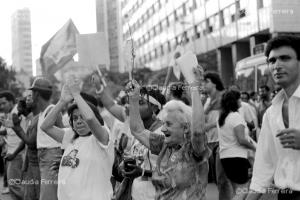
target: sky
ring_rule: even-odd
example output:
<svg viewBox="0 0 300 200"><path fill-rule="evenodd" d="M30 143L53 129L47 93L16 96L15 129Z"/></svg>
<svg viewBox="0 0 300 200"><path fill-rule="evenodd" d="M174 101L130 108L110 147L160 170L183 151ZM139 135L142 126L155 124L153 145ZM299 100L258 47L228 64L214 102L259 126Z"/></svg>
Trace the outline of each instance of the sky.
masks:
<svg viewBox="0 0 300 200"><path fill-rule="evenodd" d="M29 8L31 12L31 24L32 56L33 64L35 67L35 61L39 56L42 45L46 43L67 21L70 17L72 19L75 25L81 34L90 33L96 33L96 11L95 4L96 0L0 0L0 6L1 10L0 15L0 23L1 27L0 40L0 56L6 61L8 65L11 65L12 50L11 43L12 45L11 36L11 15L18 9Z"/></svg>

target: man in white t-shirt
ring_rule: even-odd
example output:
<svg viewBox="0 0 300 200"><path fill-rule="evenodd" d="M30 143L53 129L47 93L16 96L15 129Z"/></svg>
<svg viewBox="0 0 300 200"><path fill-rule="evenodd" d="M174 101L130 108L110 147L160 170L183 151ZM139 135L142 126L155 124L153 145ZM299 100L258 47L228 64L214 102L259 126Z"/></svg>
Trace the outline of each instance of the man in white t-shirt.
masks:
<svg viewBox="0 0 300 200"><path fill-rule="evenodd" d="M59 160L62 154L61 145L46 134L46 133L42 131L40 127L46 116L53 107L52 103L51 105L52 85L47 79L41 77L37 77L34 81L30 89L28 90L32 90L32 97L33 101L32 106L34 107L38 107L40 111L39 116L37 130L37 144L39 164L41 180L40 185L40 200L57 200L57 171L50 170L50 167L53 161ZM56 122L56 126L63 127L61 119L62 118L58 118Z"/></svg>

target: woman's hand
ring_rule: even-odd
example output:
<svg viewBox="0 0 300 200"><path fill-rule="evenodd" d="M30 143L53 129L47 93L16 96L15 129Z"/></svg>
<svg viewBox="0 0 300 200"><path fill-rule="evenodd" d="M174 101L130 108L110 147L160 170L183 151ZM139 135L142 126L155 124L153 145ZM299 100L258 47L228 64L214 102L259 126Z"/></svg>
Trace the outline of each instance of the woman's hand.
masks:
<svg viewBox="0 0 300 200"><path fill-rule="evenodd" d="M73 97L76 95L80 94L81 89L80 88L80 81L77 77L73 76L71 76L67 81L67 85Z"/></svg>
<svg viewBox="0 0 300 200"><path fill-rule="evenodd" d="M65 103L67 103L71 101L72 101L73 97L68 86L68 85L65 84L62 89L61 94L60 100Z"/></svg>
<svg viewBox="0 0 300 200"><path fill-rule="evenodd" d="M204 72L203 68L199 65L198 64L197 68L193 68L193 70L195 77L195 81L192 83L191 84L192 87L200 87L202 82L203 82L204 78Z"/></svg>
<svg viewBox="0 0 300 200"><path fill-rule="evenodd" d="M98 74L94 73L92 76L92 77L91 81L93 85L96 89L97 90L99 91L100 90L104 89L104 87Z"/></svg>
<svg viewBox="0 0 300 200"><path fill-rule="evenodd" d="M126 86L125 91L126 89L126 92L130 98L137 99L141 98L140 97L140 88L141 88L139 84L138 84L136 80L131 80Z"/></svg>

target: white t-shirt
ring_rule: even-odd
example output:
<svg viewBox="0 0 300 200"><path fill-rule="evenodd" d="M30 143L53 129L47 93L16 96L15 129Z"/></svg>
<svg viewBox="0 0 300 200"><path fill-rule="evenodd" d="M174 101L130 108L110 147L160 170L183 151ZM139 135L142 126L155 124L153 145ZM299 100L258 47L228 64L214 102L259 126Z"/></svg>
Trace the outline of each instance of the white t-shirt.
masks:
<svg viewBox="0 0 300 200"><path fill-rule="evenodd" d="M245 126L245 131L248 138L248 131L245 120L243 118L238 112L233 112L229 113L225 120L224 126L220 127L218 123L217 125L219 137L220 156L221 160L223 158L229 158L236 157L247 158L248 154L248 149L241 145L240 145L234 132L234 128L238 126L238 125L242 125Z"/></svg>
<svg viewBox="0 0 300 200"><path fill-rule="evenodd" d="M58 175L58 200L111 200L113 193L112 186L110 180L112 173L112 167L114 160L114 150L112 140L109 141L108 145L104 145L98 141L94 135L83 137L79 137L73 141L71 140L69 135L74 135L72 128L66 128L62 144L66 146L61 162Z"/></svg>
<svg viewBox="0 0 300 200"><path fill-rule="evenodd" d="M46 114L48 114L50 110L54 107L53 103L52 105L49 105L43 112L39 113L39 117L37 131L37 147L38 149L43 148L53 148L60 147L60 144L52 138L45 133L45 132L40 129L42 128L40 128L44 120L45 120Z"/></svg>

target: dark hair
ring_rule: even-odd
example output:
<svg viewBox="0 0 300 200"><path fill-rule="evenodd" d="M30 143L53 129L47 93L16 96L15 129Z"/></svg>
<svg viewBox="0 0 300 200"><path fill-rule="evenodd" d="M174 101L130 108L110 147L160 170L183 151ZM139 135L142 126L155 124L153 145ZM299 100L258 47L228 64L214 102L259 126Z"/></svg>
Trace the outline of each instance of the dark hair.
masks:
<svg viewBox="0 0 300 200"><path fill-rule="evenodd" d="M249 92L251 93L249 94L251 98L255 96L256 95L258 94L254 91L251 91L253 92Z"/></svg>
<svg viewBox="0 0 300 200"><path fill-rule="evenodd" d="M250 99L250 96L248 92L244 91L240 93L242 94L240 95L246 95L248 100Z"/></svg>
<svg viewBox="0 0 300 200"><path fill-rule="evenodd" d="M96 98L94 96L84 92L80 92L80 94L84 100L92 104L96 107L98 106L98 102Z"/></svg>
<svg viewBox="0 0 300 200"><path fill-rule="evenodd" d="M258 88L260 89L265 89L268 93L270 90L270 89L267 85L263 85Z"/></svg>
<svg viewBox="0 0 300 200"><path fill-rule="evenodd" d="M183 94L184 88L184 84L181 82L177 82L170 84L170 87L169 85L171 95L175 97L176 98L181 99Z"/></svg>
<svg viewBox="0 0 300 200"><path fill-rule="evenodd" d="M158 101L161 105L160 109L159 107L158 110L154 113L156 114L160 113L159 112L162 108L162 107L166 102L165 96L162 94L158 88L156 88L149 86L143 86L140 90L141 95L147 95L147 97L148 99L150 95L151 96ZM149 103L149 100L148 101Z"/></svg>
<svg viewBox="0 0 300 200"><path fill-rule="evenodd" d="M74 138L75 139L79 137L79 135L73 127L73 111L76 109L78 109L78 105L74 103L75 104L73 104L69 106L67 111L69 118L69 123L74 132L75 133ZM88 102L87 103L92 110L94 114L102 126L104 125L104 123L103 119L97 109L94 105Z"/></svg>
<svg viewBox="0 0 300 200"><path fill-rule="evenodd" d="M99 107L103 108L104 106L102 102L100 97L97 98L97 103Z"/></svg>
<svg viewBox="0 0 300 200"><path fill-rule="evenodd" d="M297 60L300 60L300 37L291 35L282 35L275 37L271 39L267 42L267 44L265 52L265 56L268 57L269 57L270 52L274 49L276 49L285 46L291 47L296 53L297 55Z"/></svg>
<svg viewBox="0 0 300 200"><path fill-rule="evenodd" d="M13 102L14 105L15 103L15 97L12 92L11 92L7 90L2 90L4 91L0 91L0 98L6 98L7 101Z"/></svg>
<svg viewBox="0 0 300 200"><path fill-rule="evenodd" d="M219 91L220 91L224 90L224 86L220 76L217 72L209 71L208 71L204 73L204 79L210 79L212 83L214 83L216 85L216 89Z"/></svg>
<svg viewBox="0 0 300 200"><path fill-rule="evenodd" d="M229 90L225 92L224 92L222 96L221 103L221 107L220 116L218 122L220 127L224 125L226 117L227 117L230 112L234 112L238 111L239 107L238 101L240 97L240 92L239 92L235 90Z"/></svg>
<svg viewBox="0 0 300 200"><path fill-rule="evenodd" d="M37 89L33 89L33 91L37 92L42 98L43 99L47 101L49 101L52 95L52 91L44 90Z"/></svg>

